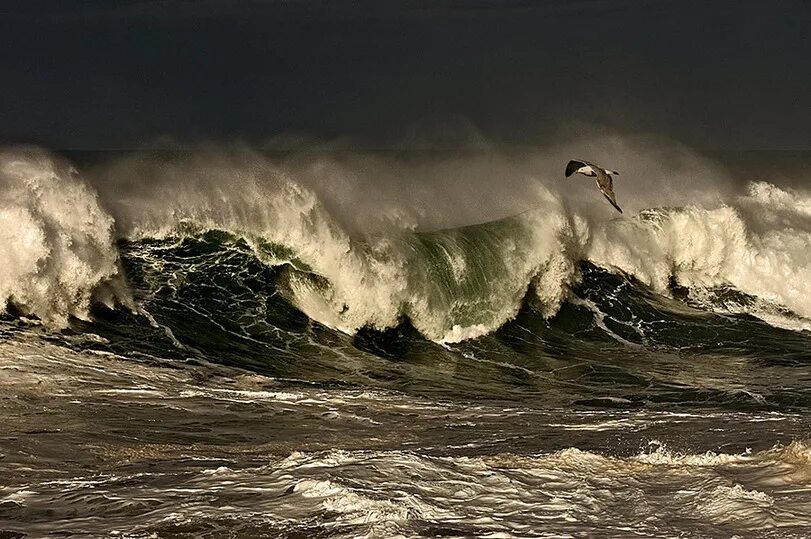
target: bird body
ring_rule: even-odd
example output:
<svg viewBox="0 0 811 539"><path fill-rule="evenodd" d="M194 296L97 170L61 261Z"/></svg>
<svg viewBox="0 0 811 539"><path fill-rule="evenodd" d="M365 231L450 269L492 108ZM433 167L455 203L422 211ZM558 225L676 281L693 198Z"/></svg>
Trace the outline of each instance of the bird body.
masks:
<svg viewBox="0 0 811 539"><path fill-rule="evenodd" d="M608 170L584 160L571 160L567 165L565 173L567 178L576 172L583 175L596 178L596 182L599 189L609 202L621 213L623 213L621 208L617 204L615 195L613 191L613 182L612 175L620 175L617 171Z"/></svg>

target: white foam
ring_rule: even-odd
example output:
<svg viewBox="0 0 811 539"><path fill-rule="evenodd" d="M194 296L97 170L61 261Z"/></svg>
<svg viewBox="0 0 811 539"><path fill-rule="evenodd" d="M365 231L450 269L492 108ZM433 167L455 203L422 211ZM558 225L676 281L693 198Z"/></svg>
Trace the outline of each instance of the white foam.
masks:
<svg viewBox="0 0 811 539"><path fill-rule="evenodd" d="M397 326L406 316L425 337L441 342L458 342L492 332L516 315L529 289L542 315L553 316L568 296L581 260L624 272L666 295L671 279L695 289L726 285L758 298L762 303L741 308L772 323L805 330L811 321L811 211L811 195L761 182L752 184L746 194L736 198L713 191L712 177L699 189L681 192L682 201L696 201L696 205L645 211L633 218L633 208L656 197L651 192L635 200L631 185L626 185L627 214L616 218L591 190L588 198L603 205L574 204L568 191L576 186L549 188L538 178L516 180L514 166L504 163L487 171L513 183L513 199L534 208L507 221L471 229L448 229L415 237L412 230L422 222L433 222L419 212L452 212L456 200L468 200L469 186L441 196L459 181L446 180L410 193L405 177L378 187L381 193L396 186L394 199L370 203L368 190L375 186L363 167L380 174L389 163L363 161L355 168L317 159L300 168L277 163L249 151L198 154L172 164L120 165L98 188L108 184L105 201L113 210L122 236L134 238L179 235L191 224L199 230L225 230L245 239L263 262L273 265L289 261L302 271L285 273L282 290L310 319L351 334L366 326L381 329ZM112 242L112 219L100 209L94 195L78 178L58 172L51 159L5 159L3 188L9 195L0 210L0 224L15 232L0 237L12 261L0 271L0 297L11 299L38 316L63 321L68 314L85 317L93 291L117 275L117 258ZM115 176L131 174L133 168L143 167L137 180L149 188L117 190ZM374 234L355 230L363 219L375 221ZM672 200L678 193L655 193L660 200ZM700 185L703 179L678 176L673 177ZM788 315L762 305L774 305L791 311ZM428 172L447 173L449 163ZM398 206L396 197L414 199ZM388 228L379 225L391 216Z"/></svg>
<svg viewBox="0 0 811 539"><path fill-rule="evenodd" d="M573 234L572 219L566 213L559 195L538 184L535 197L543 208L516 219L504 233L477 239L469 237L472 232L455 229L435 233L425 240L408 231L396 230L381 234L356 236L335 217L335 201L325 200L292 171L255 155L238 155L238 162L204 158L179 163L172 167L150 169L151 192L112 200L123 236L132 237L164 237L182 233L190 222L199 230L225 230L246 239L261 261L276 265L293 255L296 267L312 270L287 273L283 288L291 301L311 318L327 326L351 333L365 326L382 329L397 325L406 315L422 334L433 340L457 341L491 332L516 315L533 278L538 278L538 301L552 315L568 292L567 285L573 280L577 257L569 255L566 245L578 245L568 237ZM268 253L267 245L282 246L287 253L281 257ZM337 173L326 166L319 169L319 175ZM433 249L439 252L438 259L428 259Z"/></svg>
<svg viewBox="0 0 811 539"><path fill-rule="evenodd" d="M25 314L34 315L54 326L64 326L69 316L88 319L91 300L130 302L120 277L117 252L114 244L113 219L101 208L95 194L72 169L58 163L46 153L34 150L0 152L0 250L4 257L0 270L0 309L9 302Z"/></svg>
<svg viewBox="0 0 811 539"><path fill-rule="evenodd" d="M586 255L589 260L605 267L618 269L633 276L657 291L666 293L671 275L680 285L696 288L730 285L740 291L759 298L761 307L741 308L770 322L778 317L763 307L763 302L785 307L805 320L796 320L786 326L805 329L811 316L811 288L805 285L811 278L811 222L807 209L811 203L811 194L781 188L762 182L750 184L747 194L725 205L710 209L693 206L677 209L650 211L635 219L603 223L593 229Z"/></svg>
<svg viewBox="0 0 811 539"><path fill-rule="evenodd" d="M519 237L504 237L498 249L505 268L502 275L493 276L477 298L462 295L467 278L471 278L476 263L455 253L449 259L453 275L460 286L449 289L458 302L470 302L462 307L453 300L437 301L446 292L434 283L413 279L412 267L419 263L385 241L364 253L347 241L348 249L339 256L352 258L352 264L330 264L326 259L309 261L319 269L325 264L334 270L323 272L332 285L327 293L307 283L296 283L294 300L308 315L333 327L352 332L361 326L388 327L406 313L420 332L436 341L453 343L490 333L515 316L530 282L543 312L551 317L567 297L580 259L629 274L661 294L668 294L671 280L696 291L727 285L758 299L747 306L714 305L710 308L752 314L775 326L800 330L811 328L811 289L804 284L811 281L811 223L805 209L811 202L810 195L757 182L751 185L747 195L714 208L691 206L673 209L650 210L636 217L602 221L590 220L564 207L555 193L545 191L543 208L520 217L524 226ZM792 216L791 227L781 220L756 223L748 217L754 212L767 213L780 203L780 214ZM479 304L475 315L460 322L460 313L472 311L473 304ZM338 304L348 306L347 312L339 314Z"/></svg>

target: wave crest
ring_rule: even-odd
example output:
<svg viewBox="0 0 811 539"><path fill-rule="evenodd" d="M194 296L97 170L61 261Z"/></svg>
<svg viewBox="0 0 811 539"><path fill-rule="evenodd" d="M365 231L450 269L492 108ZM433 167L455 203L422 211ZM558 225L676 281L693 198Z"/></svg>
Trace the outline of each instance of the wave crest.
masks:
<svg viewBox="0 0 811 539"><path fill-rule="evenodd" d="M605 207L583 204L572 194L577 188L558 189L538 178L529 177L520 191L533 208L518 215L476 225L420 232L402 222L416 223L420 207L398 206L389 199L380 211L362 205L357 197L353 168L315 160L303 167L251 153L212 157L199 153L162 163L153 159L112 167L97 185L116 220L118 237L130 239L161 238L218 230L244 240L264 265L291 267L278 273L281 294L312 319L351 334L364 327L387 329L408 319L422 335L437 342L456 342L491 333L516 316L526 300L545 317L554 316L578 280L580 263L586 261L631 276L661 294L671 295L674 284L686 288L693 303L714 310L749 312L773 324L798 329L811 327L811 292L804 285L811 276L811 195L762 182L751 183L746 194L717 203L641 210L635 217L609 218ZM2 153L2 245L11 260L0 272L0 296L23 311L63 325L69 316L86 317L93 297L111 301L122 295L122 281L114 242L113 217L102 209L95 193L75 172L43 152ZM723 286L755 299L733 303L711 292ZM357 226L372 215L377 223L365 232ZM347 221L348 207L359 204L354 221ZM439 207L448 209L453 199L445 196ZM391 212L390 227L380 225ZM334 194L347 185L343 198ZM415 200L431 198L423 191Z"/></svg>
<svg viewBox="0 0 811 539"><path fill-rule="evenodd" d="M749 185L747 193L726 205L710 209L694 206L643 211L636 219L610 222L594 231L586 256L592 263L625 272L659 292L666 293L672 281L692 290L694 297L707 299L706 289L729 285L740 292L755 297L756 301L738 305L740 311L747 311L777 325L797 329L808 327L807 321L811 318L811 290L805 285L811 278L811 217L808 212L811 196L801 192L777 187L766 182L754 182Z"/></svg>
<svg viewBox="0 0 811 539"><path fill-rule="evenodd" d="M100 206L96 195L78 176L75 170L55 160L52 156L37 150L0 152L0 249L6 256L0 267L0 301L27 315L33 315L50 324L64 326L70 316L87 319L92 299L108 303L115 300L128 301L119 270L118 255L114 244L113 219Z"/></svg>

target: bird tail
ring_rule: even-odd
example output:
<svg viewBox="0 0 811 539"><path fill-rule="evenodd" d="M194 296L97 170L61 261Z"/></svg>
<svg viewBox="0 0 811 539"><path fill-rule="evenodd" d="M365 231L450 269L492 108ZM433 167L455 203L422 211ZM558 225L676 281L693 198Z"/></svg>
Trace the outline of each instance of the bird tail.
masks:
<svg viewBox="0 0 811 539"><path fill-rule="evenodd" d="M618 171L606 170L606 173L613 176L621 174Z"/></svg>

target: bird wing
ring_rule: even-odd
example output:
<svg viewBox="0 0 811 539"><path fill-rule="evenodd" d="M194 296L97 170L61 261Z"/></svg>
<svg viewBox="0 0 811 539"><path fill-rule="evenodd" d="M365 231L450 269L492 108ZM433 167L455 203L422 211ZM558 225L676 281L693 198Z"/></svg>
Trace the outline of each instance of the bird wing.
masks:
<svg viewBox="0 0 811 539"><path fill-rule="evenodd" d="M570 160L566 167L565 174L567 178L584 166L589 164L584 161L574 160Z"/></svg>
<svg viewBox="0 0 811 539"><path fill-rule="evenodd" d="M597 169L597 173L596 182L601 192L612 205L621 213L623 213L622 209L618 206L613 189L613 181L610 175L604 173L601 169Z"/></svg>

